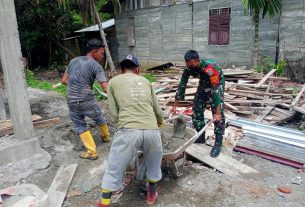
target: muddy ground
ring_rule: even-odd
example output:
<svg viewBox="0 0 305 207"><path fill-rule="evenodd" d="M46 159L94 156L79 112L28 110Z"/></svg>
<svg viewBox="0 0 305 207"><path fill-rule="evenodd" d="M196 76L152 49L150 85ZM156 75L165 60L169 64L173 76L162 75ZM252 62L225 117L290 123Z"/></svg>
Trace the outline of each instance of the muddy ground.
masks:
<svg viewBox="0 0 305 207"><path fill-rule="evenodd" d="M234 152L233 157L259 171L260 174L235 177L228 176L214 170L198 162L184 167L184 172L183 176L177 179L169 175L165 168L163 179L159 186L159 196L155 206L170 207L220 207L224 206L233 207L247 207L290 206L294 207L305 206L305 181L299 185L292 184L291 179L300 176L305 180L305 174L304 172L299 173L296 169L260 158L255 156ZM104 143L100 140L97 128L89 119L89 125L95 139L97 146L99 155L99 159L95 161L82 160L77 157L82 147L79 139L74 132L72 124L69 119L65 98L53 93L30 89L31 104L32 112L46 118L60 117L62 123L56 126L42 129L36 131L36 137L40 139L42 148L43 148L52 155L52 161L50 166L46 169L34 172L30 176L17 180L12 180L2 185L4 187L21 183L33 183L39 186L42 190L47 191L54 178L59 167L64 164L79 163L78 168L71 184L67 198L63 205L67 207L87 207L96 206L100 196L99 187L101 183L102 177L107 165L107 158L111 143ZM134 182L125 188L123 195L119 198L114 206L131 207L139 207L146 206L143 190L144 188L142 182ZM288 186L291 190L291 194L283 194L276 191L279 186ZM106 117L109 121L111 135L115 134L116 126L110 121L110 117L105 113ZM106 103L100 103L101 107L106 111Z"/></svg>

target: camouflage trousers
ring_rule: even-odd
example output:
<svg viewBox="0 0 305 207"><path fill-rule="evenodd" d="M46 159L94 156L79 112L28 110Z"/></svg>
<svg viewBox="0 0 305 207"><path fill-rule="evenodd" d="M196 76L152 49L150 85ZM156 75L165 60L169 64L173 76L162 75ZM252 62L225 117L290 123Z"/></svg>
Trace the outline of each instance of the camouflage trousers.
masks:
<svg viewBox="0 0 305 207"><path fill-rule="evenodd" d="M210 88L198 88L198 89L195 95L193 107L193 124L197 132L199 131L205 126L204 113L207 103L211 104L212 113L213 117L216 112L217 107L213 106L212 101L212 92ZM214 123L214 133L216 137L221 136L224 134L225 126L224 107L223 109L224 101L224 95L223 86L220 86L219 89L218 88L221 97L220 112L221 110L222 119L219 123Z"/></svg>

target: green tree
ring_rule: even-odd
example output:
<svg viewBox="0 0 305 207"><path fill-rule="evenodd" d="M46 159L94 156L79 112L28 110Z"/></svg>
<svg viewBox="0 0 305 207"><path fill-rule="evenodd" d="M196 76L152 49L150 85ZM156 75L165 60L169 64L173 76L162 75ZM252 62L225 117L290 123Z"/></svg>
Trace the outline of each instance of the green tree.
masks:
<svg viewBox="0 0 305 207"><path fill-rule="evenodd" d="M105 3L108 1L106 0L101 0L96 2L93 0L58 0L59 5L63 6L66 10L71 5L79 5L79 8L83 18L85 22L96 22L98 25L100 32L101 38L103 41L105 45L106 55L107 61L112 71L115 70L115 69L109 49L106 39L104 31L101 25L102 22L101 17L96 7L96 3ZM112 0L113 6L114 4L115 13L119 13L121 9L120 2L120 0Z"/></svg>
<svg viewBox="0 0 305 207"><path fill-rule="evenodd" d="M273 17L278 14L280 13L282 6L282 0L242 0L242 2L244 6L245 12L248 13L249 11L253 13L253 19L255 26L255 30L254 51L254 65L257 66L258 58L259 37L259 17L261 13L263 18L267 15L271 17Z"/></svg>
<svg viewBox="0 0 305 207"><path fill-rule="evenodd" d="M15 0L16 11L18 23L18 27L20 34L20 40L23 52L26 53L31 67L37 67L39 66L46 67L53 61L60 62L64 54L62 51L65 51L72 57L76 55L63 45L60 40L71 34L74 31L84 26L82 20L79 15L75 12L75 8L71 8L69 12L65 11L57 5L57 1L53 0L52 1L46 0ZM57 56L58 60L54 60Z"/></svg>

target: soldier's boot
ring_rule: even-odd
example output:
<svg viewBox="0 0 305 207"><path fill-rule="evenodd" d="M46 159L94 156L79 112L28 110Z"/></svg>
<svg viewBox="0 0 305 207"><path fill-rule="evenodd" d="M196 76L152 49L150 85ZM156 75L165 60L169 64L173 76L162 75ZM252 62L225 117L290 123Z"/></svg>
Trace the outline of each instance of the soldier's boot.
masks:
<svg viewBox="0 0 305 207"><path fill-rule="evenodd" d="M200 144L204 144L206 140L205 137L205 132L204 132L197 138L198 139L194 142Z"/></svg>
<svg viewBox="0 0 305 207"><path fill-rule="evenodd" d="M220 153L222 145L223 135L216 135L216 138L215 143L210 153L210 156L214 158L218 157Z"/></svg>
<svg viewBox="0 0 305 207"><path fill-rule="evenodd" d="M80 158L85 159L95 160L98 159L97 151L96 150L96 146L93 138L89 130L86 131L79 135L82 142L86 149L86 151L81 152L79 156Z"/></svg>

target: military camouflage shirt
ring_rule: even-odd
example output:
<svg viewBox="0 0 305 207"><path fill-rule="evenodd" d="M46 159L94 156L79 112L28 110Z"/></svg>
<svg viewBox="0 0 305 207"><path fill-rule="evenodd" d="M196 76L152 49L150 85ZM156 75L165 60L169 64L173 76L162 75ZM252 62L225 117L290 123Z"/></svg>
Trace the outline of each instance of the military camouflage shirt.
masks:
<svg viewBox="0 0 305 207"><path fill-rule="evenodd" d="M203 93L206 91L211 90L212 97L212 104L214 107L218 107L221 103L221 95L219 89L221 85L224 90L224 84L225 82L223 72L222 70L216 63L213 59L208 59L204 60L200 60L200 67L196 69L185 68L183 73L181 79L178 89L176 93L176 100L178 100L183 101L185 97L185 92L189 77L192 76L200 79L198 88L197 93ZM213 86L210 82L209 76L203 71L206 66L211 65L219 72L219 84Z"/></svg>

